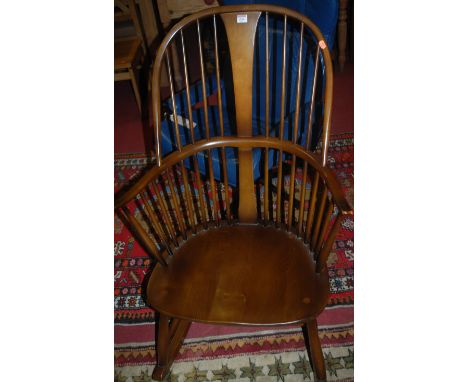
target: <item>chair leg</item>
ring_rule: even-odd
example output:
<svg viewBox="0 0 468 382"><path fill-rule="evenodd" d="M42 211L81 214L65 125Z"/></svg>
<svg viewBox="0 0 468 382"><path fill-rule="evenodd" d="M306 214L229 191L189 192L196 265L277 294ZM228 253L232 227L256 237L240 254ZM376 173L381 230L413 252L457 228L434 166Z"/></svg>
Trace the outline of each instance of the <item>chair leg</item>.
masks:
<svg viewBox="0 0 468 382"><path fill-rule="evenodd" d="M169 317L161 313L160 315L158 327L157 348L157 363L152 375L152 378L156 380L162 380L166 377L189 329L192 322L173 318L169 324Z"/></svg>
<svg viewBox="0 0 468 382"><path fill-rule="evenodd" d="M129 68L129 73L132 85L135 95L139 111L141 112L142 111L141 106L141 102L139 89L137 81L136 82L135 72L133 68Z"/></svg>
<svg viewBox="0 0 468 382"><path fill-rule="evenodd" d="M305 326L307 337L305 342L309 353L309 359L311 360L311 364L315 374L315 380L322 382L326 382L326 371L324 359L319 338L318 334L317 321L314 319L308 322L307 322Z"/></svg>

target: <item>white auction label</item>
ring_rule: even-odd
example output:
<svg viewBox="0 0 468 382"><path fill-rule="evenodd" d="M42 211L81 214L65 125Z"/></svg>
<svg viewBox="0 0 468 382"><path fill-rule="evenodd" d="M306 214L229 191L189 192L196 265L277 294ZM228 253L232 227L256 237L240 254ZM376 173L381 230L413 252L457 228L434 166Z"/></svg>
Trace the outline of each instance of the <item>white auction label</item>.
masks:
<svg viewBox="0 0 468 382"><path fill-rule="evenodd" d="M237 23L247 23L247 14L243 14L241 15L237 15Z"/></svg>

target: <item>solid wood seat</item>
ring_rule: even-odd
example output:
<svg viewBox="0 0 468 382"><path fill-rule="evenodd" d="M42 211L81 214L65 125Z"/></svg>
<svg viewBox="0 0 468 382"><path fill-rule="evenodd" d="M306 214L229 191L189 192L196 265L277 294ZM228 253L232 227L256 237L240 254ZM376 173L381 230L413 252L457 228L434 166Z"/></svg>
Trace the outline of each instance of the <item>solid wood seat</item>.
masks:
<svg viewBox="0 0 468 382"><path fill-rule="evenodd" d="M180 247L168 261L168 267L157 266L153 272L148 285L147 293L149 302L155 309L171 316L196 321L221 323L256 324L262 325L290 323L314 318L326 305L329 288L327 272L315 273L315 262L307 246L294 235L275 228L251 225L241 225L232 227L227 226L201 232L191 238Z"/></svg>

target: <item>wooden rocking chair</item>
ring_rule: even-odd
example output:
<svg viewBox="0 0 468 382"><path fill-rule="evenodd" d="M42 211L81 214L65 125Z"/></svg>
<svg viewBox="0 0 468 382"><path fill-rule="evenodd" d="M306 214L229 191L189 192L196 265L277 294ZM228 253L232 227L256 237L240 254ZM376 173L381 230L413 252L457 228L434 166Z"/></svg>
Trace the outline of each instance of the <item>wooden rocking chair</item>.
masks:
<svg viewBox="0 0 468 382"><path fill-rule="evenodd" d="M117 194L115 200L115 211L146 250L157 262L149 279L146 291L147 301L160 314L157 341L157 364L153 373L153 379L162 379L166 376L192 322L244 325L269 325L296 324L304 326L309 357L317 379L326 381L326 370L318 335L316 317L324 310L329 294L327 259L344 216L353 213L332 171L326 167L332 93L332 71L330 54L318 28L301 14L281 7L262 5L243 5L211 8L189 16L174 26L163 41L156 55L153 76L153 94L156 135L158 139L162 120L171 116L162 116L160 89L161 68L165 65L168 73L173 111L172 118L176 150L163 158L158 150L157 163L125 190ZM277 135L272 136L268 127L270 78L268 68L265 73L267 127L264 135L254 135L252 124L252 74L256 30L261 19L266 29L264 51L269 58L269 27L278 15L285 32L282 37L283 51L282 88L281 105L286 104L286 46L290 35L286 31L292 24L299 29L300 42L295 89L295 114L289 137L284 127L284 105L281 109L282 118ZM203 94L204 137L195 141L194 129L203 127L194 125L191 105L198 100L191 100L187 48L184 42L184 32L191 25L196 27ZM214 63L218 93L218 136L210 135L205 84L207 77L202 49L200 27L202 22L209 22L214 40ZM235 134L226 135L223 124L222 103L228 96L221 85L220 47L221 32L226 34L232 70ZM181 65L185 81L181 94L186 98L188 126L177 126L176 88L168 48L176 41L180 43ZM301 116L301 74L309 53L315 65L310 106ZM322 130L321 154L308 151L317 100L321 100L322 116L319 120ZM254 175L254 153L261 153L260 177ZM235 168L226 165L226 155L230 150L238 162ZM298 144L300 124L307 126L305 144ZM320 66L324 76L322 92L316 88ZM221 179L215 180L214 165L220 166ZM235 184L228 182L230 171L235 171ZM187 145L181 145L181 134L188 134ZM307 44L315 47L310 53L303 47ZM219 160L214 164L213 155L217 150Z"/></svg>

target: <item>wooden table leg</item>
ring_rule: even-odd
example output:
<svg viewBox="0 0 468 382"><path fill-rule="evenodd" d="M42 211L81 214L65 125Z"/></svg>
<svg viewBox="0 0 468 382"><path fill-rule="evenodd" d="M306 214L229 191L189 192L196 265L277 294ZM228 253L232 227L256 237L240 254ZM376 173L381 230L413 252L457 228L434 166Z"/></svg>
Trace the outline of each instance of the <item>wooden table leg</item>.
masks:
<svg viewBox="0 0 468 382"><path fill-rule="evenodd" d="M347 22L348 0L340 0L339 6L338 29L338 59L339 67L340 71L343 71L346 59L347 32Z"/></svg>

